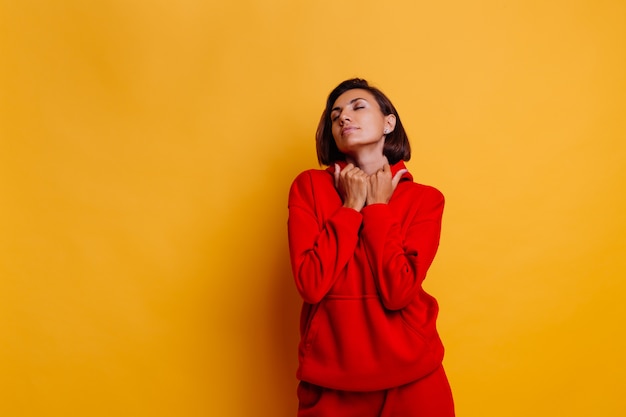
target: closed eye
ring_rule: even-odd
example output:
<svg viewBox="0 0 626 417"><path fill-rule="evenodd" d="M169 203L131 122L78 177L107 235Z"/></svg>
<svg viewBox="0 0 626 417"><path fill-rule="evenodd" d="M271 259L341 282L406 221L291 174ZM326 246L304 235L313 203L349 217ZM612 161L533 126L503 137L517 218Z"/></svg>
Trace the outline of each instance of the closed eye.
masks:
<svg viewBox="0 0 626 417"><path fill-rule="evenodd" d="M357 97L350 101L350 103L353 107L351 108L354 110L359 110L365 108L367 103L367 100L363 98ZM341 108L339 107L334 107L332 110L330 117L331 122L334 122L338 120L340 116L341 112Z"/></svg>
<svg viewBox="0 0 626 417"><path fill-rule="evenodd" d="M357 98L357 99L353 101L353 109L356 110L362 109L366 107L366 100L362 98Z"/></svg>

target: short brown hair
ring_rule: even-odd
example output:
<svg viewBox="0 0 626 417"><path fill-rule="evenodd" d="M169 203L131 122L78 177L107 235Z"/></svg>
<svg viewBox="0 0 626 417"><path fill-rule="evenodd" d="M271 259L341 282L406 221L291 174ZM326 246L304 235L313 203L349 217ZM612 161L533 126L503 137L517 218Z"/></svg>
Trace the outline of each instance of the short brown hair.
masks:
<svg viewBox="0 0 626 417"><path fill-rule="evenodd" d="M324 165L329 165L337 161L344 160L347 156L338 150L332 132L332 123L330 115L333 106L338 97L348 90L357 89L362 89L371 93L375 98L382 112L385 116L391 114L395 115L396 119L395 129L390 133L386 135L383 153L387 158L390 164L395 164L401 160L408 161L411 155L411 150L407 135L404 129L397 111L391 102L384 93L377 88L369 85L365 79L353 78L341 82L329 95L316 132L316 146L318 161Z"/></svg>

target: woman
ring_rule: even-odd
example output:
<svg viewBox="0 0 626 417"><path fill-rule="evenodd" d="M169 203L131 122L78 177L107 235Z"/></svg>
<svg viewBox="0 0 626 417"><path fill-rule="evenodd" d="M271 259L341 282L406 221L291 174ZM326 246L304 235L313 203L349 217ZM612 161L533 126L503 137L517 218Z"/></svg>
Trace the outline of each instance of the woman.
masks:
<svg viewBox="0 0 626 417"><path fill-rule="evenodd" d="M454 416L451 392L442 364L444 350L435 325L438 309L437 301L423 290L422 283L438 247L444 201L443 195L435 188L415 183L403 162L410 160L410 145L396 109L384 94L360 78L343 81L330 93L316 135L318 161L328 169L304 171L295 179L290 189L288 230L291 262L296 285L303 299L298 376L299 416L399 416L408 417Z"/></svg>

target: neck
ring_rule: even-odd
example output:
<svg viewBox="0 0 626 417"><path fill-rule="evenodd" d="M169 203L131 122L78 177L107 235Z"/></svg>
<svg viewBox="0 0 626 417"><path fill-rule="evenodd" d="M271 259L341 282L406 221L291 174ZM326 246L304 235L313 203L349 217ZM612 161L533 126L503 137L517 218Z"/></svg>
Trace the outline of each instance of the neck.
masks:
<svg viewBox="0 0 626 417"><path fill-rule="evenodd" d="M380 153L376 154L362 154L352 155L347 157L347 162L352 163L359 168L368 175L371 175L383 168L383 167L388 161L386 157L383 154Z"/></svg>

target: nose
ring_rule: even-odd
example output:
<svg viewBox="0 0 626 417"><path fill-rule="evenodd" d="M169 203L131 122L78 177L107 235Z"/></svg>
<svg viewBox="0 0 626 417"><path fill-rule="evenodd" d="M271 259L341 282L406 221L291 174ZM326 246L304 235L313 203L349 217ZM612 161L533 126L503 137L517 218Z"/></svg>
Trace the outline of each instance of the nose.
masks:
<svg viewBox="0 0 626 417"><path fill-rule="evenodd" d="M350 118L346 111L341 113L339 120L341 125L343 125L346 121L350 121Z"/></svg>

